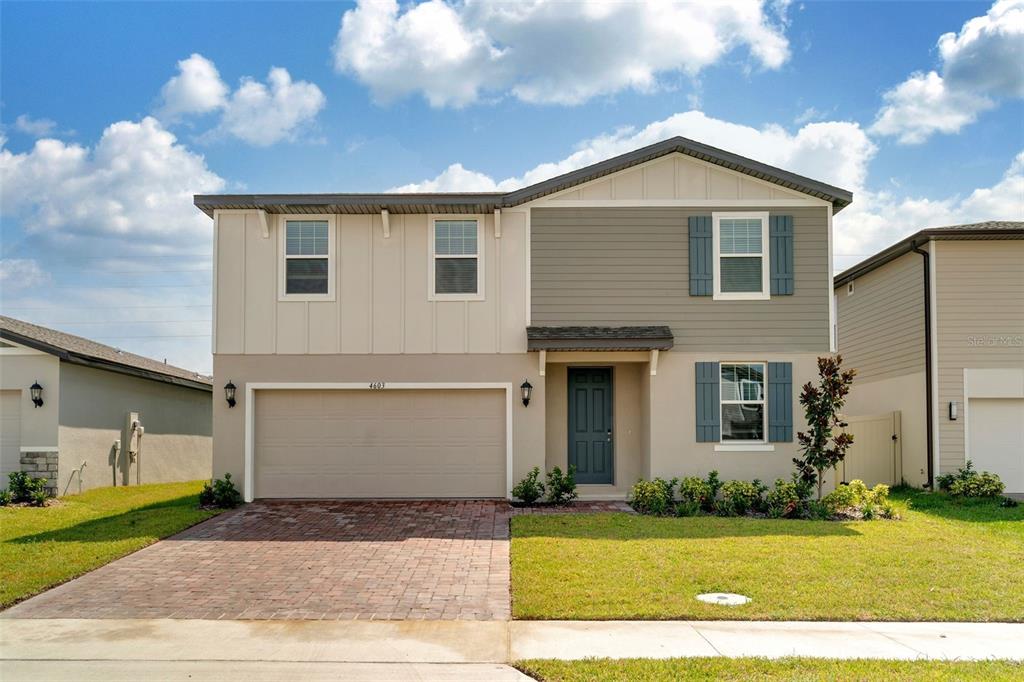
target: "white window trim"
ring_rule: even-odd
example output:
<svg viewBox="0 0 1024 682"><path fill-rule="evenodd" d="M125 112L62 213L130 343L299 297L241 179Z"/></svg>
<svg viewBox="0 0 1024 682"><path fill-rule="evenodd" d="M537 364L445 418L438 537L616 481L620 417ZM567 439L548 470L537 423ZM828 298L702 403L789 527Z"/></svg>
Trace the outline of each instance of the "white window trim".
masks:
<svg viewBox="0 0 1024 682"><path fill-rule="evenodd" d="M291 214L277 216L276 226L278 233L278 275L279 284L278 301L336 301L336 264L337 222L335 214ZM286 242L287 224L289 220L296 221L325 220L328 224L328 292L324 294L286 294L286 263L289 258L304 258L300 256L288 256L286 252ZM305 258L321 258L324 256L308 256Z"/></svg>
<svg viewBox="0 0 1024 682"><path fill-rule="evenodd" d="M768 436L768 384L767 361L728 361L719 363L719 387L720 395L719 406L720 444L716 446L716 451L726 451L759 450L759 446L769 445ZM762 411L763 417L762 430L764 434L764 438L760 440L724 440L724 421L722 415L722 407L727 404L760 404L764 407ZM722 397L722 367L736 365L758 365L762 367L763 385L762 400L726 400Z"/></svg>
<svg viewBox="0 0 1024 682"><path fill-rule="evenodd" d="M770 254L769 231L769 212L713 212L713 252L714 259L713 268L714 278L713 300L770 300ZM747 219L752 218L761 220L762 228L762 250L760 256L762 260L762 292L721 292L720 260L723 256L720 251L720 220L733 218ZM757 254L736 254L723 257L752 257Z"/></svg>
<svg viewBox="0 0 1024 682"><path fill-rule="evenodd" d="M428 239L429 243L428 256L428 301L485 301L485 271L484 216L480 214L430 214L428 221ZM477 275L477 293L462 293L440 294L436 293L435 262L439 258L475 258L478 264ZM436 245L436 234L435 223L439 220L475 220L477 224L477 252L476 256L464 255L439 255L435 253Z"/></svg>

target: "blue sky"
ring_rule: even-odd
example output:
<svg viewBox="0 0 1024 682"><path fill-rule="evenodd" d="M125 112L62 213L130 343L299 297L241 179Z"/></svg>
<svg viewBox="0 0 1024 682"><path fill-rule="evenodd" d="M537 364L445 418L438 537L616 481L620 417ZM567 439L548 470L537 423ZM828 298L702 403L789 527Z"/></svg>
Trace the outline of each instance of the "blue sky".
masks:
<svg viewBox="0 0 1024 682"><path fill-rule="evenodd" d="M571 3L446 3L436 0L426 4L240 3L16 3L0 4L0 122L3 126L0 266L0 311L207 372L209 368L210 221L189 206L193 192L281 192L492 189L528 183L678 133L854 190L856 203L837 217L836 263L839 270L920 227L993 218L1024 219L1024 3L722 3L714 6Z"/></svg>

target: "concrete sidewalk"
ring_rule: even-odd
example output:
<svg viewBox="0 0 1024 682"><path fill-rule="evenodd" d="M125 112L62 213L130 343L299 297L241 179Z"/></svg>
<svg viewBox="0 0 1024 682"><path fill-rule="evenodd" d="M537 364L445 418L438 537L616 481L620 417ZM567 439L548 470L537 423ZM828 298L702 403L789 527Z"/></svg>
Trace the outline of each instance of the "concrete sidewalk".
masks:
<svg viewBox="0 0 1024 682"><path fill-rule="evenodd" d="M0 620L0 678L5 680L40 679L41 665L53 679L146 679L217 679L227 667L260 670L246 676L256 681L276 675L363 679L524 679L505 663L526 658L644 657L649 658L728 656L975 660L992 659L1024 660L1024 624L984 623L854 623L722 621L483 621L281 621L5 619Z"/></svg>

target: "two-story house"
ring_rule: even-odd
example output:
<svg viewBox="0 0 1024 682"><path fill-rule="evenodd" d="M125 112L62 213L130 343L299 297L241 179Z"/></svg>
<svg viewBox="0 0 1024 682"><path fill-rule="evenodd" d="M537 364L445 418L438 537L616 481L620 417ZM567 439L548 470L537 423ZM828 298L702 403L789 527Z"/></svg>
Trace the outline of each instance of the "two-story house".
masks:
<svg viewBox="0 0 1024 682"><path fill-rule="evenodd" d="M241 479L245 497L505 497L530 468L575 465L582 499L621 498L639 477L703 474L716 468L724 478L768 479L790 474L802 417L794 388L816 377L816 358L831 351L834 314L830 263L832 216L853 200L844 190L683 138L677 137L508 193L247 195L197 195L194 204L214 219L214 384L235 390L232 400L214 401L214 471Z"/></svg>
<svg viewBox="0 0 1024 682"><path fill-rule="evenodd" d="M851 414L865 415L893 411L901 415L901 458L894 478L916 485L931 485L939 474L951 472L971 461L977 469L999 474L1009 493L1024 493L1024 222L996 221L921 230L839 274L835 280L838 315L838 346L847 363L858 368L858 381L846 407Z"/></svg>

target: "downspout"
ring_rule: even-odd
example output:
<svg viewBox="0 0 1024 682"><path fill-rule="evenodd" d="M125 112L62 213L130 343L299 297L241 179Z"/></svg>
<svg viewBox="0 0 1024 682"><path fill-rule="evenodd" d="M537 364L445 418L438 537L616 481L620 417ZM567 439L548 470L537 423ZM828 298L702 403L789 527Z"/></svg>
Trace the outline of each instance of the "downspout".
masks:
<svg viewBox="0 0 1024 682"><path fill-rule="evenodd" d="M922 249L916 241L911 243L911 251L923 256L923 276L925 351L926 396L926 414L927 432L926 436L927 452L927 468L928 488L934 490L933 426L934 422L932 368L933 361L932 354L931 323L932 312L931 301L930 253Z"/></svg>

